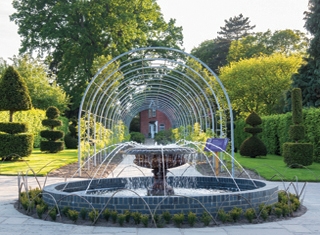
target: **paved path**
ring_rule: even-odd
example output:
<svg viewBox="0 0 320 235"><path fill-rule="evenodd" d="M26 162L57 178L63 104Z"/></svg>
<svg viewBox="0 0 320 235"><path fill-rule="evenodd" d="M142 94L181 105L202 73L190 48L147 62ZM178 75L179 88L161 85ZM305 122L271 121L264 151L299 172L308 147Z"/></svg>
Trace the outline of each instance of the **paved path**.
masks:
<svg viewBox="0 0 320 235"><path fill-rule="evenodd" d="M69 235L101 234L110 235L118 234L133 235L163 235L164 233L172 235L207 235L211 234L218 235L275 235L279 234L286 235L320 234L320 202L319 198L320 192L320 184L314 183L309 183L306 188L306 192L303 202L308 209L307 213L300 217L282 221L269 223L241 225L235 226L223 226L206 228L189 228L185 229L173 228L163 228L159 229L151 228L132 228L110 227L88 226L65 224L34 219L20 213L14 209L13 204L17 199L18 191L18 186L17 177L0 176L0 235L29 235L40 234L45 235L58 234ZM46 182L49 184L64 181L62 178L51 178ZM37 183L34 181L28 184L34 188ZM44 178L40 178L40 184L43 185ZM283 183L274 183L282 187Z"/></svg>

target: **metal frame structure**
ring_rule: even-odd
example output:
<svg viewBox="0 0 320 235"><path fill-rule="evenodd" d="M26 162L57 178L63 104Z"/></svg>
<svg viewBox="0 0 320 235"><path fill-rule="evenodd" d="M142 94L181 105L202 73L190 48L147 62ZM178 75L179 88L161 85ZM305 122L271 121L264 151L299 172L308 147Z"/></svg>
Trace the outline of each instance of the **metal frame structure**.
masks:
<svg viewBox="0 0 320 235"><path fill-rule="evenodd" d="M227 122L229 122L230 131L231 155L233 156L234 143L233 136L233 115L229 97L223 85L217 75L206 65L198 59L187 53L176 49L163 47L148 47L135 49L122 54L109 61L95 74L84 93L80 107L78 131L79 135L78 145L79 169L81 163L81 159L85 159L103 150L108 146L96 145L100 137L95 133L113 130L121 120L128 129L133 118L142 111L149 109L151 104L158 110L164 113L170 121L173 128L192 126L198 122L203 131L210 129L215 133L216 137L226 138Z"/></svg>

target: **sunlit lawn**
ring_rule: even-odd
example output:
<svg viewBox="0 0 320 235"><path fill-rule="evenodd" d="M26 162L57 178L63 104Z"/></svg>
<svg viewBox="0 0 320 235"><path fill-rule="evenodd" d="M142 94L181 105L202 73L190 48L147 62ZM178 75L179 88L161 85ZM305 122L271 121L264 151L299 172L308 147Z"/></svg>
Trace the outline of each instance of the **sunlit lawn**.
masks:
<svg viewBox="0 0 320 235"><path fill-rule="evenodd" d="M77 162L78 157L77 154L77 150L74 149L70 150L64 150L58 153L53 154L47 153L41 153L39 149L35 149L29 157L26 157L20 160L14 161L0 161L0 175L17 175L19 172L23 174L33 175L32 169L37 175L45 175L52 170L60 168L62 166L72 163Z"/></svg>
<svg viewBox="0 0 320 235"><path fill-rule="evenodd" d="M311 165L304 168L294 168L294 169L287 167L283 160L282 156L272 155L268 155L265 157L252 158L239 156L241 155L237 153L235 155L236 160L245 168L253 170L260 174L263 177L268 180L278 181L282 180L287 181L293 181L297 180L301 182L302 181L316 181L320 182L320 163L314 163Z"/></svg>

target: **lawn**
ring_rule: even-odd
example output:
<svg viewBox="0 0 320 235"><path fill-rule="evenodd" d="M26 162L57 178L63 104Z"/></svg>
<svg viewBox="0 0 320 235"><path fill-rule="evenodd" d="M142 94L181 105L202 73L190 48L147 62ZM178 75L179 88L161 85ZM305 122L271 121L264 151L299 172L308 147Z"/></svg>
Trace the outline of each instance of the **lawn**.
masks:
<svg viewBox="0 0 320 235"><path fill-rule="evenodd" d="M77 162L78 158L77 151L76 149L69 150L64 150L58 153L53 154L47 153L42 153L39 149L35 149L30 156L24 158L20 160L14 161L0 161L0 175L17 175L19 172L23 174L33 175L33 172L29 169L32 169L37 175L41 176L45 175L49 172L62 166L72 163Z"/></svg>
<svg viewBox="0 0 320 235"><path fill-rule="evenodd" d="M268 155L264 157L251 158L247 157L242 157L239 153L235 153L235 158L244 168L248 169L253 170L259 174L267 180L278 181L282 180L287 181L294 181L298 180L299 182L304 181L320 182L320 163L313 163L312 165L301 168L297 168L293 169L286 166L281 156L273 155Z"/></svg>

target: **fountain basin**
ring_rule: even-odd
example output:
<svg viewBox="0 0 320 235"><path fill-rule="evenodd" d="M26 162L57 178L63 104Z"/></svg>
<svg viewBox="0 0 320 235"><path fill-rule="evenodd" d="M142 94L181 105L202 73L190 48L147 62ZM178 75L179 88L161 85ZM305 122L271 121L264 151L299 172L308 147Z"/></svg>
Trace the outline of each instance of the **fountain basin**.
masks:
<svg viewBox="0 0 320 235"><path fill-rule="evenodd" d="M167 182L175 187L199 188L227 190L231 192L208 195L198 195L193 191L192 195L186 196L173 195L171 196L138 196L133 194L132 196L116 196L116 194L112 197L103 195L79 194L80 191L89 191L103 189L107 188L116 190L127 187L128 183L132 186L132 191L136 187L141 187L149 185L153 181L152 177L113 178L74 181L55 184L44 187L43 192L43 200L50 206L59 206L60 209L66 206L79 211L83 208L91 209L94 208L100 211L106 209L115 210L123 214L125 210L141 212L143 214L160 214L165 211L169 211L171 214L182 213L188 214L191 211L200 216L205 210L215 216L219 209L223 209L227 212L236 207L242 208L244 211L248 208L253 208L258 209L259 205L263 203L269 205L278 202L278 187L270 185L267 181L253 180L237 178L209 177L204 176L196 177L192 177L167 177ZM236 182L238 187L234 186Z"/></svg>

